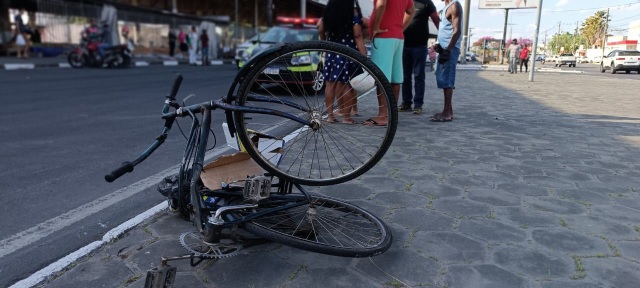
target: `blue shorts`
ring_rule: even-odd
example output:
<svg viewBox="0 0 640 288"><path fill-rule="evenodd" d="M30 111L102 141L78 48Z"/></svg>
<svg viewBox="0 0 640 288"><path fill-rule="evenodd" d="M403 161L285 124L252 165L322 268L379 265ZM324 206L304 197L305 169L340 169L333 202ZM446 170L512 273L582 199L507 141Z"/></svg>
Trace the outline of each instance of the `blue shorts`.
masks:
<svg viewBox="0 0 640 288"><path fill-rule="evenodd" d="M402 59L404 43L404 39L390 38L374 38L372 47L371 60L380 68L391 84L402 84L404 79L403 72L403 64Z"/></svg>
<svg viewBox="0 0 640 288"><path fill-rule="evenodd" d="M436 74L437 87L441 89L448 88L455 89L455 83L456 69L458 58L460 54L460 49L456 48L453 48L450 53L450 57L448 61L443 64L437 63L435 74Z"/></svg>

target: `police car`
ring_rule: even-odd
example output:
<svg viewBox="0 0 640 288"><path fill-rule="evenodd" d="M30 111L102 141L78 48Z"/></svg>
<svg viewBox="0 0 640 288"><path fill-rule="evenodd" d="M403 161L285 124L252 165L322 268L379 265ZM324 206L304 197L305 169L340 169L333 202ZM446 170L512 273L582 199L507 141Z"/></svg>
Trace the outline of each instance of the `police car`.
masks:
<svg viewBox="0 0 640 288"><path fill-rule="evenodd" d="M288 63L275 63L265 68L257 80L258 82L269 83L299 83L316 91L321 90L324 84L324 80L321 71L321 54L313 53L295 54L288 59ZM238 68L242 67L250 60L268 48L276 44L315 40L319 40L319 33L317 29L318 18L304 18L277 17L278 25L271 28L261 35L259 39L250 47L243 52L238 62Z"/></svg>

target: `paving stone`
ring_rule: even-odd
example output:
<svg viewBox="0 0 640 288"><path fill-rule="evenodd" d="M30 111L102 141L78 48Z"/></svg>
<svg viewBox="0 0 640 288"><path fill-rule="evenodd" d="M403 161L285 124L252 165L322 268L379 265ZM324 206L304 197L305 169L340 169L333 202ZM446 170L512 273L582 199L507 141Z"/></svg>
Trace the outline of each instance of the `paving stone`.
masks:
<svg viewBox="0 0 640 288"><path fill-rule="evenodd" d="M305 268L306 262L298 262L294 260L288 261L272 253L263 253L258 257L255 255L243 255L227 258L212 262L211 265L205 266L202 264L198 267L200 275L206 275L210 283L215 283L224 287L275 287L289 283L289 277L297 272L300 275L308 272Z"/></svg>
<svg viewBox="0 0 640 288"><path fill-rule="evenodd" d="M523 176L523 182L530 184L537 185L541 187L551 188L555 189L562 188L573 188L577 187L575 183L570 181L563 180L555 177L549 176Z"/></svg>
<svg viewBox="0 0 640 288"><path fill-rule="evenodd" d="M453 223L454 223L454 219L437 212L424 208L403 209L395 212L391 219L391 221L411 230L415 229L418 231L450 231Z"/></svg>
<svg viewBox="0 0 640 288"><path fill-rule="evenodd" d="M543 176L544 174L542 169L535 167L527 166L520 164L509 164L505 165L497 165L497 170L513 173L517 175L526 176Z"/></svg>
<svg viewBox="0 0 640 288"><path fill-rule="evenodd" d="M431 199L448 198L456 198L462 196L464 190L460 187L454 187L444 183L440 182L427 182L421 181L415 183L416 189L412 190L419 194ZM422 189L418 189L419 186Z"/></svg>
<svg viewBox="0 0 640 288"><path fill-rule="evenodd" d="M542 211L549 212L553 212L559 214L565 215L572 214L581 214L586 213L586 208L584 205L575 203L570 201L562 200L555 197L536 197L535 199L531 199L527 201L527 205L535 209Z"/></svg>
<svg viewBox="0 0 640 288"><path fill-rule="evenodd" d="M426 197L406 192L381 192L372 197L375 203L389 207L424 207L428 203L428 199Z"/></svg>
<svg viewBox="0 0 640 288"><path fill-rule="evenodd" d="M523 229L502 223L496 220L488 219L477 220L475 219L465 219L460 221L458 228L458 231L467 235L477 238L485 240L488 242L514 243L523 242L526 238L526 233Z"/></svg>
<svg viewBox="0 0 640 288"><path fill-rule="evenodd" d="M339 287L362 288L379 287L383 285L383 283L378 283L350 269L338 268L340 266L336 265L338 267L319 269L302 269L293 277L294 274L290 274L290 278L288 282L281 286L286 287Z"/></svg>
<svg viewBox="0 0 640 288"><path fill-rule="evenodd" d="M147 232L145 230L150 231L151 225L147 230L143 227L138 227L129 231L124 235L118 239L113 241L108 245L104 247L104 253L111 257L118 257L122 259L125 259L136 253L140 250L158 240L158 238ZM172 237L175 237L175 232L174 230ZM163 218L169 218L168 216Z"/></svg>
<svg viewBox="0 0 640 288"><path fill-rule="evenodd" d="M505 269L526 275L535 279L542 280L550 278L569 277L574 271L574 260L569 256L559 253L553 253L546 251L538 250L534 250L527 247L517 246L508 246L506 247L496 248L493 253L494 262Z"/></svg>
<svg viewBox="0 0 640 288"><path fill-rule="evenodd" d="M429 257L433 257L439 261L446 264L453 263L471 263L485 260L486 256L486 251L485 244L481 242L455 232L417 232L414 240L412 243L412 247Z"/></svg>
<svg viewBox="0 0 640 288"><path fill-rule="evenodd" d="M576 171L566 168L545 168L544 171L546 175L557 178L558 179L562 179L567 181L574 182L589 181L594 179L596 177L593 177L583 171Z"/></svg>
<svg viewBox="0 0 640 288"><path fill-rule="evenodd" d="M60 288L75 287L80 283L85 287L114 287L123 286L126 280L138 276L124 265L117 259L99 259L97 258L90 261L82 262L63 274L54 281L47 284L46 287Z"/></svg>
<svg viewBox="0 0 640 288"><path fill-rule="evenodd" d="M590 215L597 217L605 218L614 220L619 221L625 223L640 223L640 214L638 210L618 205L612 205L610 206L595 206L590 208Z"/></svg>
<svg viewBox="0 0 640 288"><path fill-rule="evenodd" d="M390 250L378 256L370 258L363 258L359 259L356 268L367 277L371 277L382 283L389 283L394 281L387 275L392 275L397 278L408 284L427 283L433 283L436 278L440 265L436 260L425 257L408 249L400 249L398 250Z"/></svg>
<svg viewBox="0 0 640 288"><path fill-rule="evenodd" d="M495 183L503 183L516 182L520 181L520 176L510 173L502 171L494 170L490 171L474 171L472 176L476 176L483 177L488 180Z"/></svg>
<svg viewBox="0 0 640 288"><path fill-rule="evenodd" d="M639 214L640 212L640 193L634 193L629 193L623 194L624 196L619 198L615 198L615 202L620 205L623 206L638 210Z"/></svg>
<svg viewBox="0 0 640 288"><path fill-rule="evenodd" d="M155 221L150 225L148 225L148 230L155 236L160 238L171 237L175 237L177 231L184 231L182 232L190 231L194 227L191 221L184 220L177 212L167 212L161 212L158 216L157 221Z"/></svg>
<svg viewBox="0 0 640 288"><path fill-rule="evenodd" d="M472 188L487 188L489 189L494 188L494 183L485 179L481 177L473 176L446 176L444 182L450 184L450 185L467 189Z"/></svg>
<svg viewBox="0 0 640 288"><path fill-rule="evenodd" d="M614 242L614 245L618 248L621 253L623 258L632 260L638 262L640 262L640 241L635 240L637 241L618 241Z"/></svg>
<svg viewBox="0 0 640 288"><path fill-rule="evenodd" d="M541 286L543 288L605 288L600 284L592 283L585 280L566 280L562 281L562 280L558 281L555 279L550 279L545 281L542 281Z"/></svg>
<svg viewBox="0 0 640 288"><path fill-rule="evenodd" d="M532 237L535 242L552 250L562 253L571 253L584 256L599 254L607 254L611 252L604 240L598 238L585 235L565 229L559 229L545 230L537 229L532 231Z"/></svg>
<svg viewBox="0 0 640 288"><path fill-rule="evenodd" d="M275 246L267 247L258 247L256 248L265 250L268 252L260 252L254 253L257 257L261 257L266 254L273 254L283 259L295 259L295 263L303 264L306 268L313 269L325 269L337 267L349 267L354 262L354 258L336 256L321 254L291 247L285 245L279 244L277 249L273 249ZM268 257L272 257L272 255L265 255Z"/></svg>
<svg viewBox="0 0 640 288"><path fill-rule="evenodd" d="M637 288L640 282L640 274L637 272L640 271L640 264L623 259L610 257L608 258L587 258L581 259L588 279L594 282L605 284L601 286L607 286L619 288Z"/></svg>
<svg viewBox="0 0 640 288"><path fill-rule="evenodd" d="M362 182L367 184L367 186L371 188L375 187L372 192L373 193L393 192L398 191L402 189L408 184L408 180L401 179L403 180L391 178L387 176L381 177L383 176L376 176L364 175L362 181Z"/></svg>
<svg viewBox="0 0 640 288"><path fill-rule="evenodd" d="M505 192L501 190L495 189L490 189L470 188L467 193L467 197L472 200L483 203L493 206L515 206L520 205L521 201L521 196Z"/></svg>
<svg viewBox="0 0 640 288"><path fill-rule="evenodd" d="M573 189L557 189L556 194L562 199L564 198L578 202L584 203L595 204L599 204L604 205L612 203L611 198L605 194L593 192L587 189L581 188L577 188Z"/></svg>
<svg viewBox="0 0 640 288"><path fill-rule="evenodd" d="M337 185L320 187L319 191L320 193L327 196L346 200L357 199L364 199L368 197L372 193L372 189L366 186L360 184L348 183L345 183Z"/></svg>
<svg viewBox="0 0 640 288"><path fill-rule="evenodd" d="M491 208L487 205L466 199L448 199L440 199L434 200L432 206L435 210L454 217L476 217L480 216L483 217L489 214Z"/></svg>
<svg viewBox="0 0 640 288"><path fill-rule="evenodd" d="M143 271L157 267L160 263L161 257L168 257L188 255L188 251L180 245L179 238L174 239L161 239L152 243L136 253L128 257L126 261L128 261L134 264ZM169 263L173 266L176 267L181 271L190 271L194 269L189 264L189 260L180 260Z"/></svg>
<svg viewBox="0 0 640 288"><path fill-rule="evenodd" d="M497 188L501 189L509 193L525 196L548 196L548 191L546 188L535 185L528 184L523 182L497 182Z"/></svg>
<svg viewBox="0 0 640 288"><path fill-rule="evenodd" d="M530 283L525 279L511 272L494 265L488 264L483 264L479 265L459 265L449 266L444 282L447 287L455 288L462 287L493 288L499 288L528 287L532 287Z"/></svg>
<svg viewBox="0 0 640 288"><path fill-rule="evenodd" d="M613 240L628 239L638 236L638 233L628 226L608 219L589 215L569 215L564 218L570 229L580 232L587 235L594 235L599 237L603 236Z"/></svg>

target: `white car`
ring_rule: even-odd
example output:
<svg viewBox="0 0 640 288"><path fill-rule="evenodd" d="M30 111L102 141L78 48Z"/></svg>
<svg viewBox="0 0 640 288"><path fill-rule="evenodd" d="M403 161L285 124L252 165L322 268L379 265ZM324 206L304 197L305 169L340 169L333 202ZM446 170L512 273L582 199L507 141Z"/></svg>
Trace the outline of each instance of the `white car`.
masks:
<svg viewBox="0 0 640 288"><path fill-rule="evenodd" d="M577 58L577 63L588 63L590 62L589 58L585 56L582 56Z"/></svg>
<svg viewBox="0 0 640 288"><path fill-rule="evenodd" d="M631 71L635 71L640 74L640 51L632 50L613 50L607 55L602 59L600 71L603 73L607 70L611 70L611 74L615 74L618 71L625 71L628 75Z"/></svg>
<svg viewBox="0 0 640 288"><path fill-rule="evenodd" d="M602 56L594 56L590 61L590 63L595 63L597 64L602 62Z"/></svg>

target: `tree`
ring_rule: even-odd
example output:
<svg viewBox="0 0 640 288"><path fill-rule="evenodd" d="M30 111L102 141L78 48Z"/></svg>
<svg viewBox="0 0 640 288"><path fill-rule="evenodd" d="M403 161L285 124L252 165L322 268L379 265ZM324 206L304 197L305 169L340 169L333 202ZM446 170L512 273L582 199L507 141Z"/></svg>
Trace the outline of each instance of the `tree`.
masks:
<svg viewBox="0 0 640 288"><path fill-rule="evenodd" d="M561 51L565 51L565 53L574 53L578 49L579 45L583 45L586 41L583 35L575 35L567 32L563 34L555 34L552 38L550 42L549 41L550 50L556 53L560 54Z"/></svg>
<svg viewBox="0 0 640 288"><path fill-rule="evenodd" d="M493 37L489 36L485 36L478 39L478 40L474 42L472 46L475 47L482 47L482 46L484 42L485 41L489 42L497 40Z"/></svg>
<svg viewBox="0 0 640 288"><path fill-rule="evenodd" d="M610 19L606 19L606 12L602 11L597 11L595 14L587 18L582 25L580 29L582 36L586 39L586 43L590 46L602 44L605 38L605 28L607 21L610 21Z"/></svg>

